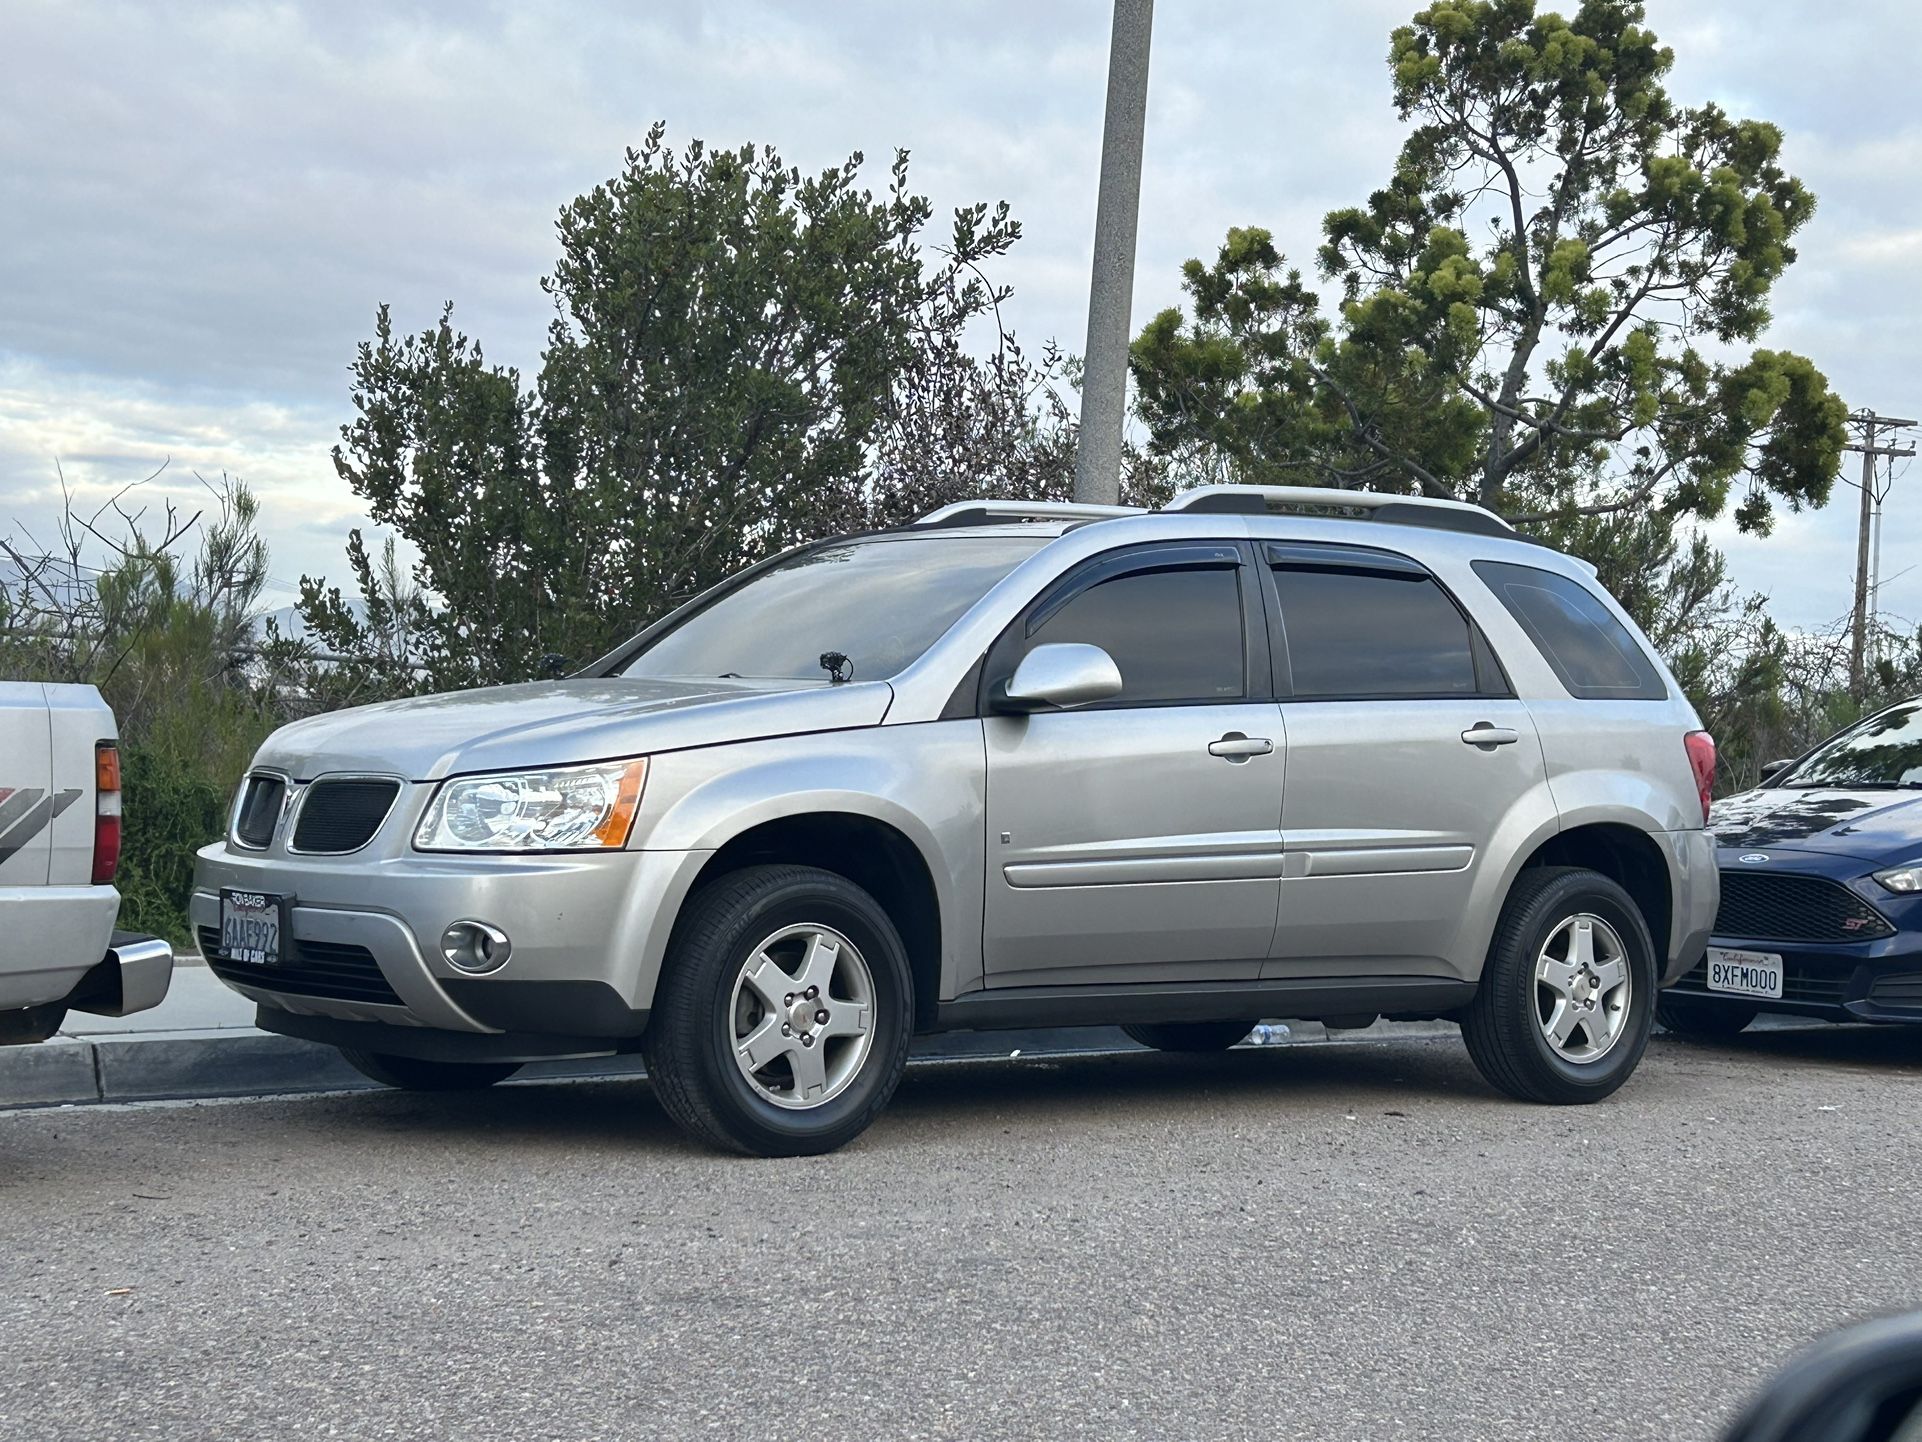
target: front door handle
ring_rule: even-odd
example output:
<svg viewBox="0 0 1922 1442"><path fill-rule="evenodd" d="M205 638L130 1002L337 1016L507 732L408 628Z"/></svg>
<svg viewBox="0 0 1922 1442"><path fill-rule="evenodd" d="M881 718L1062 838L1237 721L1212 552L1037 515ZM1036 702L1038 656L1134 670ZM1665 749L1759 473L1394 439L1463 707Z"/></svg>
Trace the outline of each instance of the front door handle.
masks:
<svg viewBox="0 0 1922 1442"><path fill-rule="evenodd" d="M1461 733L1461 741L1471 745L1486 748L1517 743L1520 735L1515 729L1495 726L1487 722L1481 722Z"/></svg>
<svg viewBox="0 0 1922 1442"><path fill-rule="evenodd" d="M1270 754L1274 748L1272 739L1249 736L1239 732L1231 732L1209 744L1207 749L1211 755L1224 758L1235 763L1243 763L1252 756Z"/></svg>

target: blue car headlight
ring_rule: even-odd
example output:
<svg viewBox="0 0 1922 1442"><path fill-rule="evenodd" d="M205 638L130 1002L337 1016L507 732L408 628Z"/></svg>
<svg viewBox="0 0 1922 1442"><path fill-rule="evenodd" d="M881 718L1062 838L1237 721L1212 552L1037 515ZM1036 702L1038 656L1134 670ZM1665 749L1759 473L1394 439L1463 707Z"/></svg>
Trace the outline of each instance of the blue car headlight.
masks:
<svg viewBox="0 0 1922 1442"><path fill-rule="evenodd" d="M1889 891L1903 895L1922 894L1922 863L1882 871L1873 874L1873 879Z"/></svg>

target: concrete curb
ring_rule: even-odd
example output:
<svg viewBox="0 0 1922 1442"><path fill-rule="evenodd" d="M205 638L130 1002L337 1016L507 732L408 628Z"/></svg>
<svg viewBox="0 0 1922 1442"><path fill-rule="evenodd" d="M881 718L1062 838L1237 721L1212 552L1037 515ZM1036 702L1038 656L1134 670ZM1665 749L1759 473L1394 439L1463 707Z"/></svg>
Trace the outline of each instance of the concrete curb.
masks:
<svg viewBox="0 0 1922 1442"><path fill-rule="evenodd" d="M187 1030L64 1035L41 1045L0 1048L0 1111L51 1106L292 1094L370 1089L375 1085L348 1066L332 1048L239 1025ZM913 1050L913 1060L987 1060L1011 1056L1103 1054L1142 1050L1114 1027L1013 1032L953 1033L921 1038ZM1294 1023L1286 1045L1345 1043L1456 1034L1448 1023L1391 1023L1331 1036L1316 1023ZM532 1064L520 1074L524 1079L601 1078L644 1075L639 1056Z"/></svg>

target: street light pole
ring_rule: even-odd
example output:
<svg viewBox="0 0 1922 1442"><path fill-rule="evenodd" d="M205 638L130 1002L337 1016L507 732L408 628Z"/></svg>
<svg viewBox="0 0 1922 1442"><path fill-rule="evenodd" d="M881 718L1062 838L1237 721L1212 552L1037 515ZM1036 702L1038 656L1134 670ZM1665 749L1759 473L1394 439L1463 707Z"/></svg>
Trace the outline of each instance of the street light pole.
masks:
<svg viewBox="0 0 1922 1442"><path fill-rule="evenodd" d="M1113 504L1118 500L1128 365L1128 354L1153 0L1115 0L1095 233L1074 494L1076 501Z"/></svg>

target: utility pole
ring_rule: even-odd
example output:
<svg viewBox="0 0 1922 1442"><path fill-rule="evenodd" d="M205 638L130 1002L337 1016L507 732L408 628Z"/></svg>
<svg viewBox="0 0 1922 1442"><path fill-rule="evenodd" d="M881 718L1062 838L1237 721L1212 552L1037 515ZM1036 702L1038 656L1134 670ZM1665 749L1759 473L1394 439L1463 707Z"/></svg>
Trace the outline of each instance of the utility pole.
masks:
<svg viewBox="0 0 1922 1442"><path fill-rule="evenodd" d="M1153 0L1115 0L1094 244L1074 493L1075 501L1113 504L1118 501L1125 405Z"/></svg>
<svg viewBox="0 0 1922 1442"><path fill-rule="evenodd" d="M1898 431L1915 427L1917 421L1887 417L1867 409L1853 413L1848 420L1860 438L1844 447L1862 454L1858 543L1850 656L1850 686L1852 698L1859 702L1866 698L1868 641L1878 585L1871 582L1872 571L1879 571L1879 533L1882 496L1876 490L1875 467L1877 459L1915 455L1915 443L1893 444L1884 439ZM1871 535L1877 537L1877 555L1872 562Z"/></svg>

